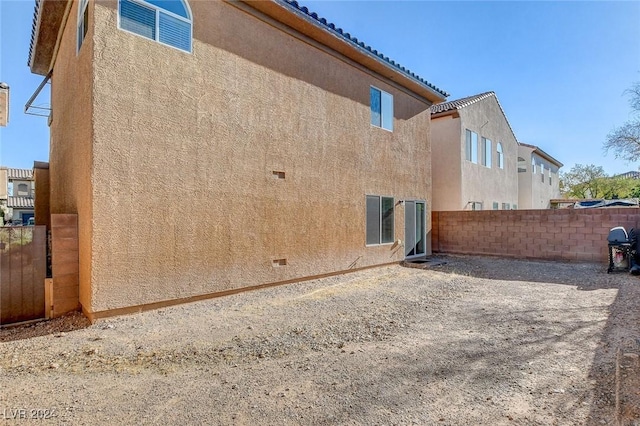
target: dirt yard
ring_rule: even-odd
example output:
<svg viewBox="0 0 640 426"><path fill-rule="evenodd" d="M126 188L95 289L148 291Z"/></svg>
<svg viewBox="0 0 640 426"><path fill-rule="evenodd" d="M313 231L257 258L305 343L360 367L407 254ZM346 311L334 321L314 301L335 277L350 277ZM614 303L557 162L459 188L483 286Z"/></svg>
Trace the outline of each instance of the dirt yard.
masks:
<svg viewBox="0 0 640 426"><path fill-rule="evenodd" d="M0 418L20 424L232 424L245 425L332 424L505 425L640 425L640 278L621 273L607 275L605 265L517 261L493 258L448 256L446 265L424 270L392 266L242 294L88 324L80 315L0 331Z"/></svg>

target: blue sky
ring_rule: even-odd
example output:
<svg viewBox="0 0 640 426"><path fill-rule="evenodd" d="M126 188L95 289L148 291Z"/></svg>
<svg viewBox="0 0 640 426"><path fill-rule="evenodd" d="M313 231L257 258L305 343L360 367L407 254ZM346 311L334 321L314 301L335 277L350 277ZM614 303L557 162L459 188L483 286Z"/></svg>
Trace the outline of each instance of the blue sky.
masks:
<svg viewBox="0 0 640 426"><path fill-rule="evenodd" d="M612 153L604 157L601 147L607 133L630 118L631 109L623 92L635 81L640 81L640 1L608 2L541 1L537 2L437 1L354 1L303 1L299 2L450 94L451 100L487 91L495 91L519 140L538 146L565 164L565 171L577 163L602 165L607 173L612 174L638 169L639 164L615 160ZM1 0L0 5L0 80L11 86L10 122L8 127L0 129L0 164L14 167L31 168L34 160L47 161L49 137L46 119L23 114L24 105L43 78L29 73L27 62L33 12L33 0ZM36 104L49 103L48 94L44 93Z"/></svg>

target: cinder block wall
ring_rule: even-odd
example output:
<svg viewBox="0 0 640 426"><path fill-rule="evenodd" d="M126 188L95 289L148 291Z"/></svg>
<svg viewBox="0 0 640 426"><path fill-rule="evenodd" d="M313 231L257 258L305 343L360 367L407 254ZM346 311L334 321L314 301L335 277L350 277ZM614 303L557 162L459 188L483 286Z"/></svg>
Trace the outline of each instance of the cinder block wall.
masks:
<svg viewBox="0 0 640 426"><path fill-rule="evenodd" d="M607 209L519 210L503 211L466 211L432 212L432 247L434 252L447 253L492 255L521 258L571 261L608 262L607 237L610 229L616 226L623 226L628 230L639 227L640 208L609 208Z"/></svg>
<svg viewBox="0 0 640 426"><path fill-rule="evenodd" d="M53 308L52 317L57 317L69 312L80 309L79 296L78 223L78 218L76 214L51 214L52 259L53 297Z"/></svg>

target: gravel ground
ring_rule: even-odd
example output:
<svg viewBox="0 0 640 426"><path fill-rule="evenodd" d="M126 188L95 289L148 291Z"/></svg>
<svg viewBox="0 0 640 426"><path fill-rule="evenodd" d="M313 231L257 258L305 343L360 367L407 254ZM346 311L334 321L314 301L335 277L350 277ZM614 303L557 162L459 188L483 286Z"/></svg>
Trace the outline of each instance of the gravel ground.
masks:
<svg viewBox="0 0 640 426"><path fill-rule="evenodd" d="M446 265L422 269L389 266L100 321L91 325L80 315L0 331L0 418L16 423L95 424L194 424L285 425L289 424L552 425L640 424L640 278L621 273L606 275L606 266L511 260L482 257L447 256Z"/></svg>

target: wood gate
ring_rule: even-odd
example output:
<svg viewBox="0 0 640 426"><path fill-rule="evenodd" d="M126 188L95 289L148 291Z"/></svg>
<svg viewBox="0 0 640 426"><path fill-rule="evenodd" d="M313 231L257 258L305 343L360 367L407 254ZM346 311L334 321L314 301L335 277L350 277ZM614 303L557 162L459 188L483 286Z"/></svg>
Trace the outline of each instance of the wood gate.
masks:
<svg viewBox="0 0 640 426"><path fill-rule="evenodd" d="M17 227L0 227L0 325L44 318L45 314L45 302L44 281L46 277L46 226L19 226Z"/></svg>

